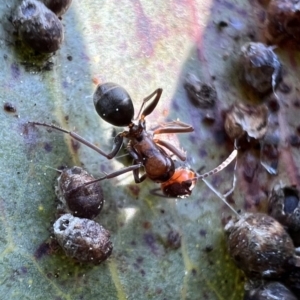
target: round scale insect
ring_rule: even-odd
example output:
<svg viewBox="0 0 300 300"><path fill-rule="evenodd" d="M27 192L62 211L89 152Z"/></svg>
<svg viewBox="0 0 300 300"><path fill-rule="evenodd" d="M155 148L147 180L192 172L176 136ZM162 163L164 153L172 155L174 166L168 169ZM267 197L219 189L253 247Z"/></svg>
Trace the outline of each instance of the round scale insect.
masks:
<svg viewBox="0 0 300 300"><path fill-rule="evenodd" d="M226 115L224 126L225 130L229 137L233 140L241 138L246 135L251 138L260 139L264 137L267 131L268 127L268 109L265 104L254 106L254 105L239 103L235 103L229 110Z"/></svg>
<svg viewBox="0 0 300 300"><path fill-rule="evenodd" d="M61 16L67 11L70 6L72 2L72 0L43 0L42 2L52 11L58 16Z"/></svg>
<svg viewBox="0 0 300 300"><path fill-rule="evenodd" d="M68 168L62 170L61 174L57 180L57 184L55 188L56 194L63 206L59 208L78 217L92 219L96 217L100 212L103 206L103 202L104 202L102 190L99 183L92 184L84 186L84 183L94 180L94 177L89 174L81 168L74 166L76 167Z"/></svg>
<svg viewBox="0 0 300 300"><path fill-rule="evenodd" d="M63 27L60 21L57 16L42 3L40 1L32 0L23 0L21 4L17 8L15 13L12 19L12 22L16 29L20 38L30 47L36 51L43 53L50 53L54 52L59 49L64 37L63 31Z"/></svg>
<svg viewBox="0 0 300 300"><path fill-rule="evenodd" d="M63 249L67 256L71 257L81 262L89 262L94 264L98 264L104 261L111 255L113 248L112 242L110 240L110 232L96 222L88 219L75 217L70 214L64 214L53 224L54 234L58 242Z"/></svg>
<svg viewBox="0 0 300 300"><path fill-rule="evenodd" d="M204 109L211 109L214 107L217 100L217 93L214 87L206 83L200 81L195 75L191 74L187 74L186 78L185 79L184 87L187 93L189 98L195 106L197 106Z"/></svg>
<svg viewBox="0 0 300 300"><path fill-rule="evenodd" d="M242 46L241 51L240 62L243 69L243 78L249 86L250 86L258 92L264 94L274 90L281 79L281 64L278 57L274 52L272 47L268 47L262 43L254 42L249 42Z"/></svg>
<svg viewBox="0 0 300 300"><path fill-rule="evenodd" d="M266 35L268 39L275 43L283 45L291 45L287 42L294 40L297 44L300 39L300 26L299 1L291 0L272 0L269 5L267 9L267 30Z"/></svg>
<svg viewBox="0 0 300 300"><path fill-rule="evenodd" d="M100 178L85 184L86 185L102 180L112 178L128 172L132 171L136 183L142 182L147 178L162 185L162 189L166 196L175 197L185 197L190 195L197 179L206 177L220 171L224 168L234 159L237 154L236 150L219 166L211 171L201 175L197 174L189 168L180 166L176 168L174 159L166 151L166 149L182 161L186 161L186 155L172 144L156 137L158 134L182 133L192 132L194 130L192 126L179 121L175 121L165 124L151 132L147 131L145 118L155 109L161 97L162 92L161 88L157 89L143 100L138 116L139 118L137 123L133 122L134 112L133 104L131 98L124 88L114 83L99 84L94 94L93 99L96 110L100 117L112 125L121 127L128 126L128 130L119 133L115 136L111 152L106 153L102 150L75 133L61 128L54 125L37 122L28 122L36 125L40 125L56 129L68 134L78 141L93 149L108 159L111 159L116 156L123 144L124 139L128 140L126 148L129 154L133 159L133 165L108 174ZM144 173L140 176L140 171L143 167ZM150 103L144 108L147 102Z"/></svg>
<svg viewBox="0 0 300 300"><path fill-rule="evenodd" d="M251 287L247 290L246 291L244 296L244 300L277 300L281 299L288 300L297 300L297 297L283 284L279 282L275 281L276 282L263 282L258 285L258 287Z"/></svg>
<svg viewBox="0 0 300 300"><path fill-rule="evenodd" d="M239 216L238 220L230 220L225 227L225 231L227 235L227 242L230 255L238 266L244 271L246 275L252 279L269 279L278 278L293 268L296 261L295 248L292 240L281 224L271 217L262 213L246 213Z"/></svg>
<svg viewBox="0 0 300 300"><path fill-rule="evenodd" d="M276 184L273 188L269 196L268 201L268 214L270 215L282 224L287 230L292 238L294 243L296 247L300 247L300 235L299 237L300 229L300 212L299 193L298 189L294 186L285 186L281 184Z"/></svg>

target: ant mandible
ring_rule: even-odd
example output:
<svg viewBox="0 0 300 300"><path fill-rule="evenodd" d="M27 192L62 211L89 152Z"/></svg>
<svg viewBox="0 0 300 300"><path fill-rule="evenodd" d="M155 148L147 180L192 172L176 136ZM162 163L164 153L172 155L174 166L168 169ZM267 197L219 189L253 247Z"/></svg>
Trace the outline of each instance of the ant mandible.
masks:
<svg viewBox="0 0 300 300"><path fill-rule="evenodd" d="M126 148L133 159L133 165L105 175L105 176L85 184L91 184L98 181L115 177L128 172L132 171L136 184L144 181L147 177L155 182L160 183L163 193L169 197L185 197L190 195L197 180L214 174L225 168L236 156L236 150L220 165L211 171L201 175L197 175L194 171L184 166L175 167L175 162L171 157L163 148L167 149L178 157L181 161L186 161L186 155L181 151L170 143L153 137L158 134L175 133L185 133L194 131L194 127L179 121L175 121L156 129L150 134L146 129L146 124L145 117L151 114L156 107L161 97L162 89L158 88L152 93L144 99L138 114L139 119L137 124L133 122L134 114L134 107L130 96L124 88L114 83L105 83L98 85L93 97L95 108L100 117L107 122L115 126L122 127L128 126L128 131L124 131L117 134L114 139L112 150L108 154L83 138L74 132L66 130L55 125L37 122L28 122L32 124L49 127L68 134L73 138L78 141L93 149L108 159L112 159L116 156L123 144L124 138L129 140ZM140 170L143 166L145 173L140 177ZM149 101L151 102L144 108L144 105Z"/></svg>

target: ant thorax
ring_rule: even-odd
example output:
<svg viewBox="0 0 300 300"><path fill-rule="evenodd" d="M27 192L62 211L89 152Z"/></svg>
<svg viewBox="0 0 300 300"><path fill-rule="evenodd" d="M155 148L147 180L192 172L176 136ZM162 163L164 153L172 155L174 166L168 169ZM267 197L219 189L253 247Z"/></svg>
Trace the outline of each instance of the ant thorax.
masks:
<svg viewBox="0 0 300 300"><path fill-rule="evenodd" d="M133 123L129 124L129 131L125 131L123 136L130 140L135 139L138 141L142 140L146 132L146 125L145 120L139 120L138 124Z"/></svg>

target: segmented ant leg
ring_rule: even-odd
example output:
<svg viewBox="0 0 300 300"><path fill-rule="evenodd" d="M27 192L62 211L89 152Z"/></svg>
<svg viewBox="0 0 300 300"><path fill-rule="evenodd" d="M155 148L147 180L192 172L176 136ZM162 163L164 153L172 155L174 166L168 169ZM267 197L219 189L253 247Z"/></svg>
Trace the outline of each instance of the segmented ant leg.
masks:
<svg viewBox="0 0 300 300"><path fill-rule="evenodd" d="M96 179L92 181L90 181L82 185L83 186L89 185L106 179L110 179L126 173L132 171L138 170L142 165L141 163L137 163L139 164L132 165L128 167L123 168L117 171L107 174L104 176L100 178Z"/></svg>
<svg viewBox="0 0 300 300"><path fill-rule="evenodd" d="M194 130L194 128L190 125L180 121L175 121L164 124L163 126L162 126L154 130L153 135L159 134L178 133L184 133L193 132Z"/></svg>
<svg viewBox="0 0 300 300"><path fill-rule="evenodd" d="M145 117L150 114L152 113L160 99L163 90L162 88L158 88L152 93L150 95L143 99L143 102L140 109L138 114L135 119L136 121L139 117L141 115ZM141 114L141 112L144 106L150 99L154 97L155 95L155 97L150 103L143 111Z"/></svg>
<svg viewBox="0 0 300 300"><path fill-rule="evenodd" d="M181 151L169 142L157 139L154 139L154 142L166 148L178 157L180 160L185 161L186 159L186 154Z"/></svg>
<svg viewBox="0 0 300 300"><path fill-rule="evenodd" d="M94 150L108 159L111 159L116 156L116 155L119 151L123 143L123 139L124 133L119 133L116 137L115 135L113 147L111 152L107 154L102 150L76 133L71 131L66 130L58 126L51 124L44 123L38 122L27 122L30 124L47 127L54 129L67 134L69 135L74 139Z"/></svg>
<svg viewBox="0 0 300 300"><path fill-rule="evenodd" d="M144 173L140 178L139 173L139 169L135 169L134 171L133 169L133 172L135 183L140 183L144 181L147 177L146 173L145 175Z"/></svg>
<svg viewBox="0 0 300 300"><path fill-rule="evenodd" d="M127 149L130 155L134 160L134 164L140 164L142 167L143 163L142 161L134 149L131 145L130 142L127 146ZM146 179L147 177L146 173L145 175L144 173L140 178L139 171L140 171L138 167L137 169L133 170L133 174L135 182L136 183L140 183Z"/></svg>

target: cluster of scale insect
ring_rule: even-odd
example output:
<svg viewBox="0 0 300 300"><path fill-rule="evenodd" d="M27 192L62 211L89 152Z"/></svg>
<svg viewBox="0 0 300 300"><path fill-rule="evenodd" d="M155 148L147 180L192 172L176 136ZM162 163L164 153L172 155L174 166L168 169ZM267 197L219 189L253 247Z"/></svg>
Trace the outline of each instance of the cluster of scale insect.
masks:
<svg viewBox="0 0 300 300"><path fill-rule="evenodd" d="M56 51L59 49L64 38L63 26L59 18L64 14L71 4L71 0L46 0L42 1L34 0L23 0L20 5L18 5L13 14L12 19L12 23L17 32L19 39L35 51L39 53L51 53Z"/></svg>
<svg viewBox="0 0 300 300"><path fill-rule="evenodd" d="M233 258L249 279L248 291L246 287L245 299L269 299L273 294L280 295L285 299L296 299L293 292L298 296L300 275L297 266L297 257L292 233L298 232L298 195L293 188L273 189L270 198L270 216L258 213L240 215L237 220L232 220L224 227L228 238L228 247ZM136 183L142 182L146 177L167 186L167 196L189 196L197 178L197 174L190 170L176 175L179 180L171 181L176 171L172 159L161 146L165 147L184 161L186 157L167 143L151 137L146 130L144 118L153 111L160 97L162 90L158 89L148 97L147 101L153 98L150 103L142 112L138 124L133 123L134 111L130 96L123 88L113 83L99 85L94 95L95 108L100 117L114 126L129 127L129 131L124 131L115 137L112 151L107 154L75 133L61 129L56 126L36 122L32 124L47 126L64 132L97 151L108 159L113 158L122 146L124 137L129 140L127 148L134 161L133 166L104 176L101 180L115 177L132 170ZM109 238L109 233L94 221L88 218L93 218L100 212L102 205L99 194L100 188L94 193L94 184L90 186L84 184L94 180L76 167L61 175L56 192L67 213L62 215L54 224L54 229L57 240L68 255L80 261L92 261L98 264L110 255L112 248ZM281 64L273 48L258 42L246 43L241 49L240 62L242 71L241 78L244 83L263 97L266 94L274 92L281 79ZM255 105L236 103L227 111L224 128L232 140L237 141L245 137L261 141L265 137L268 127L268 109L265 104ZM52 16L52 27L46 41L36 41L35 36L38 30L31 28L35 22L29 21L24 28L23 18L27 17L22 6L30 8L27 13L34 15L32 7L41 11L36 16L38 24L45 10L33 0L24 0L18 9L13 21L22 39L34 49L41 52L52 52L58 49L63 39L63 33L59 19ZM190 98L199 108L213 109L217 100L217 93L211 84L204 84L191 74L184 84ZM283 28L286 34L298 40L298 30L290 26L298 19L293 15L290 23L283 22L284 14L277 12L280 5L277 1L272 1L268 13L268 32L274 37L276 33L275 23ZM162 128L158 133L172 132L176 133L193 131L192 127L180 124L175 128ZM159 168L151 160L144 150L151 150L151 157L160 158L163 162ZM140 176L139 171L144 166L146 173ZM291 1L283 1L284 5L293 6ZM26 33L31 30L35 33L29 37ZM173 190L174 182L181 187ZM277 204L278 198L283 199L283 203ZM103 240L94 239L103 235ZM72 202L73 197L78 200Z"/></svg>
<svg viewBox="0 0 300 300"><path fill-rule="evenodd" d="M268 200L268 214L262 213L248 213L242 214L238 217L229 221L225 227L229 253L236 264L244 273L247 277L247 281L245 285L245 300L282 299L300 299L300 270L299 266L300 258L298 254L297 248L300 244L299 235L300 235L299 192L294 186L283 186L279 184L271 190Z"/></svg>
<svg viewBox="0 0 300 300"><path fill-rule="evenodd" d="M298 250L300 243L300 215L299 192L296 186L286 186L277 183L269 193L268 204L268 213L243 213L230 220L225 227L226 238L229 252L234 262L244 273L246 277L244 300L277 300L281 299L292 300L300 299L300 274ZM276 119L276 111L269 105L268 101L271 94L280 102L276 90L282 79L282 65L279 58L275 53L276 47L259 42L250 42L243 45L236 66L240 69L240 84L251 92L255 101L240 101L235 103L226 111L224 128L228 136L241 151L253 151L250 149L259 149L260 154L259 161L269 174L276 175L279 156L278 151L278 140L273 138L273 130L274 124L270 124L269 115L271 110L274 119ZM269 2L265 32L272 43L281 45L282 41L293 40L297 43L300 38L300 24L299 1L283 0L274 0ZM189 74L186 79L185 88L190 99L193 104L205 110L205 114L211 116L215 114L213 104L209 106L209 94L203 99L202 87L205 83ZM249 176L248 181L253 180Z"/></svg>
<svg viewBox="0 0 300 300"><path fill-rule="evenodd" d="M85 184L94 180L95 178L79 167L73 167L62 170L61 174L58 178L55 188L56 194L60 202L58 210L61 215L53 225L53 231L57 241L64 251L66 255L80 262L85 263L99 264L105 260L111 255L113 248L109 231L92 219L98 216L103 206L104 199L102 190L98 182L92 184L86 185Z"/></svg>

